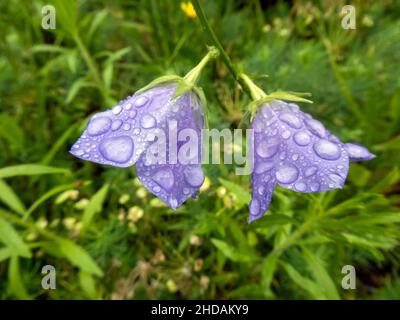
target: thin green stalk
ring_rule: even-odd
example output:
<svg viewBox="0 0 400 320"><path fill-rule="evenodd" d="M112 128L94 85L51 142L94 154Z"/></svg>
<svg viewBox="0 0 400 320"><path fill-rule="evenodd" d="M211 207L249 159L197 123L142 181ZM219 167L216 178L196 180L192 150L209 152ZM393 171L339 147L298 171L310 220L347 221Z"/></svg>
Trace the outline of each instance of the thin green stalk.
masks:
<svg viewBox="0 0 400 320"><path fill-rule="evenodd" d="M81 53L83 58L85 61L96 84L102 95L102 96L106 103L112 102L110 97L107 89L104 84L102 80L95 64L88 51L86 47L83 43L79 35L76 35L73 37Z"/></svg>
<svg viewBox="0 0 400 320"><path fill-rule="evenodd" d="M197 16L198 16L203 28L207 33L210 39L220 52L223 61L234 78L241 86L246 94L252 99L252 93L247 83L243 79L240 72L236 68L229 57L227 53L224 49L213 30L210 25L206 16L200 4L199 0L193 0L192 3L196 11Z"/></svg>

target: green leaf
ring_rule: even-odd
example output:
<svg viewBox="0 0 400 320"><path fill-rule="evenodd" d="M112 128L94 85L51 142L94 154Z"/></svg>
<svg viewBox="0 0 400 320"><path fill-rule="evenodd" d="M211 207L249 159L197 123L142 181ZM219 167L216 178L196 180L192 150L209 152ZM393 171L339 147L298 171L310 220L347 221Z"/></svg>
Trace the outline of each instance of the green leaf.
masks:
<svg viewBox="0 0 400 320"><path fill-rule="evenodd" d="M26 210L25 206L24 205L19 198L15 193L11 187L4 181L0 178L0 201L1 201L6 204L9 208L16 212L20 214L24 214Z"/></svg>
<svg viewBox="0 0 400 320"><path fill-rule="evenodd" d="M250 224L247 226L251 229L264 228L269 228L278 225L295 224L296 220L288 216L281 214L266 214L261 218Z"/></svg>
<svg viewBox="0 0 400 320"><path fill-rule="evenodd" d="M59 185L51 189L44 194L32 204L26 212L25 216L24 217L25 219L30 216L35 209L48 199L57 194L66 190L73 189L75 186L72 184L67 184L65 185Z"/></svg>
<svg viewBox="0 0 400 320"><path fill-rule="evenodd" d="M257 257L252 254L248 252L242 252L233 247L225 242L221 240L213 238L211 241L227 258L233 260L231 261L240 262L248 262L253 261L257 259Z"/></svg>
<svg viewBox="0 0 400 320"><path fill-rule="evenodd" d="M103 272L96 263L86 251L81 247L70 240L66 239L59 239L58 242L60 251L63 256L70 261L73 265L77 267L81 270L90 274L99 276L99 277L103 276Z"/></svg>
<svg viewBox="0 0 400 320"><path fill-rule="evenodd" d="M304 247L302 248L304 255L304 257L307 263L308 263L309 269L325 294L327 299L336 300L340 299L337 289L332 279L327 271L323 265L322 265L320 260L310 251Z"/></svg>
<svg viewBox="0 0 400 320"><path fill-rule="evenodd" d="M91 198L89 203L85 209L83 214L82 221L82 231L86 229L90 224L97 213L101 212L103 203L107 194L109 188L109 184L105 184L102 188L97 191Z"/></svg>
<svg viewBox="0 0 400 320"><path fill-rule="evenodd" d="M274 274L276 270L278 259L279 254L276 252L271 252L264 260L262 264L261 282L265 298L269 298L274 295L273 294L271 290L271 286Z"/></svg>
<svg viewBox="0 0 400 320"><path fill-rule="evenodd" d="M10 258L13 254L12 255L12 251L11 249L7 247L2 247L4 248L0 248L0 262L1 262Z"/></svg>
<svg viewBox="0 0 400 320"><path fill-rule="evenodd" d="M8 222L2 218L0 218L0 241L4 243L6 246L12 250L13 254L28 258L32 257L29 249L12 225Z"/></svg>
<svg viewBox="0 0 400 320"><path fill-rule="evenodd" d="M251 198L250 193L246 190L240 186L230 181L220 178L219 177L219 182L229 191L233 193L240 202L242 205L247 204L250 202Z"/></svg>
<svg viewBox="0 0 400 320"><path fill-rule="evenodd" d="M85 293L88 298L92 299L96 299L98 298L97 289L96 291L95 281L92 275L86 272L81 270L79 273L79 282L80 286Z"/></svg>
<svg viewBox="0 0 400 320"><path fill-rule="evenodd" d="M20 150L23 148L25 139L24 133L18 124L16 119L6 114L0 114L0 138L4 138L9 144L13 150Z"/></svg>
<svg viewBox="0 0 400 320"><path fill-rule="evenodd" d="M0 169L0 178L6 178L16 176L29 176L33 175L54 174L64 174L69 173L69 170L65 168L60 168L37 164L22 164L20 165L11 166Z"/></svg>
<svg viewBox="0 0 400 320"><path fill-rule="evenodd" d="M289 276L296 284L309 293L310 296L316 299L326 299L326 296L321 292L320 287L317 283L310 279L301 275L293 266L287 263L281 261L280 263L283 267Z"/></svg>
<svg viewBox="0 0 400 320"><path fill-rule="evenodd" d="M78 33L78 17L76 0L71 0L67 1L63 0L53 0L49 1L54 5L56 10L57 26L59 21L62 27L73 36L76 36Z"/></svg>
<svg viewBox="0 0 400 320"><path fill-rule="evenodd" d="M348 179L355 185L358 187L362 187L366 185L372 175L371 171L359 164L355 163L350 166L350 167Z"/></svg>
<svg viewBox="0 0 400 320"><path fill-rule="evenodd" d="M31 299L27 292L27 291L23 282L22 281L22 275L20 271L19 260L18 256L12 256L10 260L8 272L8 282L9 290L13 295L19 299L28 300L26 299Z"/></svg>

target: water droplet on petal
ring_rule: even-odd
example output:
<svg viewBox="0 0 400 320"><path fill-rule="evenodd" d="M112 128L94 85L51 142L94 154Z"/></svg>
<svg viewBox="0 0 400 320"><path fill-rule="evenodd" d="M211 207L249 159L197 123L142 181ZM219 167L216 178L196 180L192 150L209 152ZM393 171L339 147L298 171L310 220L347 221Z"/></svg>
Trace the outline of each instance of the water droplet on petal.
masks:
<svg viewBox="0 0 400 320"><path fill-rule="evenodd" d="M123 130L127 131L130 130L131 126L129 123L125 123L123 127Z"/></svg>
<svg viewBox="0 0 400 320"><path fill-rule="evenodd" d="M306 177L309 177L313 175L317 172L318 168L315 166L310 166L312 167L307 167L304 172L304 176Z"/></svg>
<svg viewBox="0 0 400 320"><path fill-rule="evenodd" d="M339 146L336 144L324 139L317 141L313 146L313 148L317 155L322 158L326 160L336 160L340 158L341 154Z"/></svg>
<svg viewBox="0 0 400 320"><path fill-rule="evenodd" d="M295 154L292 155L292 159L293 161L297 161L299 157L299 155L295 153Z"/></svg>
<svg viewBox="0 0 400 320"><path fill-rule="evenodd" d="M259 143L256 148L256 151L258 155L264 158L269 158L273 156L278 152L279 148L279 144L277 139L271 139L269 140L264 140Z"/></svg>
<svg viewBox="0 0 400 320"><path fill-rule="evenodd" d="M167 168L168 169L162 169L155 173L152 177L153 180L163 188L167 190L170 190L174 184L174 175L171 169Z"/></svg>
<svg viewBox="0 0 400 320"><path fill-rule="evenodd" d="M315 192L319 191L320 185L318 182L314 182L310 184L310 189L314 192Z"/></svg>
<svg viewBox="0 0 400 320"><path fill-rule="evenodd" d="M161 191L161 188L160 187L156 185L156 186L153 187L153 191L157 193Z"/></svg>
<svg viewBox="0 0 400 320"><path fill-rule="evenodd" d="M114 131L118 130L121 126L123 122L119 119L118 119L114 121L113 122L111 127L112 131Z"/></svg>
<svg viewBox="0 0 400 320"><path fill-rule="evenodd" d="M137 113L136 110L133 110L129 112L129 118L133 119L134 118L135 118Z"/></svg>
<svg viewBox="0 0 400 320"><path fill-rule="evenodd" d="M329 174L328 176L334 183L334 187L341 187L343 185L344 181L344 179L340 176L336 174L332 173L333 174Z"/></svg>
<svg viewBox="0 0 400 320"><path fill-rule="evenodd" d="M249 210L251 215L256 216L259 214L260 210L260 205L258 200L254 198L253 198L250 203Z"/></svg>
<svg viewBox="0 0 400 320"><path fill-rule="evenodd" d="M132 104L131 103L127 103L124 107L126 110L130 110L132 108Z"/></svg>
<svg viewBox="0 0 400 320"><path fill-rule="evenodd" d="M155 126L156 122L155 118L153 116L145 114L141 119L141 126L146 129L147 129L151 128Z"/></svg>
<svg viewBox="0 0 400 320"><path fill-rule="evenodd" d="M103 157L108 160L119 163L125 163L131 158L133 150L134 145L132 139L128 136L121 136L117 137L111 137L103 140L99 147L99 150Z"/></svg>
<svg viewBox="0 0 400 320"><path fill-rule="evenodd" d="M168 200L168 202L171 208L176 209L178 207L178 203L176 199L174 197L170 197Z"/></svg>
<svg viewBox="0 0 400 320"><path fill-rule="evenodd" d="M280 183L286 184L294 182L298 177L299 171L296 166L288 164L289 165L284 165L279 168L275 174L277 179Z"/></svg>
<svg viewBox="0 0 400 320"><path fill-rule="evenodd" d="M326 131L322 123L314 119L307 119L306 118L305 123L310 131L314 134L321 138L325 137L326 133Z"/></svg>
<svg viewBox="0 0 400 320"><path fill-rule="evenodd" d="M280 120L286 123L290 126L296 129L297 129L301 128L302 124L301 120L295 115L292 113L287 112L283 112L279 117Z"/></svg>
<svg viewBox="0 0 400 320"><path fill-rule="evenodd" d="M282 138L286 139L290 138L291 134L292 133L288 130L284 130L281 135L282 137Z"/></svg>
<svg viewBox="0 0 400 320"><path fill-rule="evenodd" d="M109 118L105 117L98 117L96 118L92 118L88 126L87 131L89 135L94 136L100 135L106 132L110 129L111 124L111 120Z"/></svg>
<svg viewBox="0 0 400 320"><path fill-rule="evenodd" d="M307 187L307 185L303 182L298 182L296 183L295 183L294 187L296 191L302 192L306 191Z"/></svg>
<svg viewBox="0 0 400 320"><path fill-rule="evenodd" d="M201 168L199 167L189 167L184 169L184 176L186 181L190 186L195 187L199 187L203 184L204 180L204 174Z"/></svg>
<svg viewBox="0 0 400 320"><path fill-rule="evenodd" d="M293 138L295 143L300 146L306 146L311 142L311 138L309 134L305 131L300 131L296 133Z"/></svg>
<svg viewBox="0 0 400 320"><path fill-rule="evenodd" d="M117 114L121 113L122 109L121 106L118 105L116 106L112 109L112 113L115 115L119 115Z"/></svg>
<svg viewBox="0 0 400 320"><path fill-rule="evenodd" d="M274 167L275 163L272 161L261 161L263 162L259 162L256 166L255 171L257 174L261 174L272 169Z"/></svg>
<svg viewBox="0 0 400 320"><path fill-rule="evenodd" d="M188 195L190 192L191 191L187 188L183 188L183 194Z"/></svg>
<svg viewBox="0 0 400 320"><path fill-rule="evenodd" d="M259 195L263 195L265 191L265 188L262 186L261 185L258 189L258 191Z"/></svg>
<svg viewBox="0 0 400 320"><path fill-rule="evenodd" d="M78 151L74 151L74 154L78 156L82 156L85 152L84 150L76 150Z"/></svg>
<svg viewBox="0 0 400 320"><path fill-rule="evenodd" d="M280 160L285 160L286 158L286 152L282 151L284 152L281 152L279 156Z"/></svg>
<svg viewBox="0 0 400 320"><path fill-rule="evenodd" d="M149 99L145 96L141 96L137 98L134 103L135 107L141 107L145 105L148 101Z"/></svg>

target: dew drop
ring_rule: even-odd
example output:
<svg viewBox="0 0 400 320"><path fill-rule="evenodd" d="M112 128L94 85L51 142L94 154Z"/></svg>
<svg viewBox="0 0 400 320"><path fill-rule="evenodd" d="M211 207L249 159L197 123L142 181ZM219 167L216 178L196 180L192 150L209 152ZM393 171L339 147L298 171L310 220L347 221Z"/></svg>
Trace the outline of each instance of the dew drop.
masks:
<svg viewBox="0 0 400 320"><path fill-rule="evenodd" d="M264 162L259 162L256 166L255 170L256 174L261 174L272 169L274 167L275 163L272 161L262 161Z"/></svg>
<svg viewBox="0 0 400 320"><path fill-rule="evenodd" d="M160 187L156 185L156 186L153 187L153 191L157 193L161 191L161 188Z"/></svg>
<svg viewBox="0 0 400 320"><path fill-rule="evenodd" d="M124 163L128 161L132 155L134 145L132 139L128 136L121 136L117 137L111 137L103 140L99 147L99 150L103 157L108 160L119 163Z"/></svg>
<svg viewBox="0 0 400 320"><path fill-rule="evenodd" d="M144 96L141 96L137 98L134 103L135 107L141 107L145 105L148 101L149 100L148 98Z"/></svg>
<svg viewBox="0 0 400 320"><path fill-rule="evenodd" d="M121 126L123 122L119 119L118 119L114 121L113 122L111 128L114 131L118 130Z"/></svg>
<svg viewBox="0 0 400 320"><path fill-rule="evenodd" d="M129 123L125 123L123 127L123 130L127 131L130 130L131 126Z"/></svg>
<svg viewBox="0 0 400 320"><path fill-rule="evenodd" d="M130 110L132 108L132 104L131 103L127 103L124 107L126 110Z"/></svg>
<svg viewBox="0 0 400 320"><path fill-rule="evenodd" d="M204 174L201 168L199 167L189 167L184 169L184 176L186 181L190 186L195 187L200 187L203 183L205 176L204 178Z"/></svg>
<svg viewBox="0 0 400 320"><path fill-rule="evenodd" d="M174 184L174 175L171 169L167 168L168 169L162 169L155 173L152 177L153 180L163 188L167 190L170 190Z"/></svg>
<svg viewBox="0 0 400 320"><path fill-rule="evenodd" d="M259 143L256 148L256 151L259 156L265 158L269 158L273 156L278 152L279 148L279 144L277 139L272 139L270 140L264 140Z"/></svg>
<svg viewBox="0 0 400 320"><path fill-rule="evenodd" d="M295 153L295 154L292 155L292 159L293 161L297 161L299 157L299 155Z"/></svg>
<svg viewBox="0 0 400 320"><path fill-rule="evenodd" d="M286 184L294 182L297 178L299 173L299 170L293 165L287 164L289 165L284 165L279 168L275 175L277 179L280 183Z"/></svg>
<svg viewBox="0 0 400 320"><path fill-rule="evenodd" d="M155 126L156 122L155 118L153 116L145 114L141 119L141 126L146 129L147 129L151 128Z"/></svg>
<svg viewBox="0 0 400 320"><path fill-rule="evenodd" d="M111 125L111 120L107 117L98 117L96 118L92 118L92 119L89 124L87 130L88 134L92 136L95 136L103 134L109 130Z"/></svg>
<svg viewBox="0 0 400 320"><path fill-rule="evenodd" d="M187 188L183 188L183 194L188 195L190 192L191 191Z"/></svg>
<svg viewBox="0 0 400 320"><path fill-rule="evenodd" d="M282 137L282 138L286 139L290 138L291 134L292 133L288 130L284 130L281 135Z"/></svg>
<svg viewBox="0 0 400 320"><path fill-rule="evenodd" d="M260 205L258 200L254 198L253 198L250 203L249 210L251 215L256 216L259 214L260 210Z"/></svg>
<svg viewBox="0 0 400 320"><path fill-rule="evenodd" d="M300 146L306 146L311 142L311 138L307 132L304 131L300 131L296 133L293 138L295 143Z"/></svg>
<svg viewBox="0 0 400 320"><path fill-rule="evenodd" d="M280 120L286 123L293 128L297 129L301 128L302 124L301 120L295 115L292 113L287 112L283 112L279 117Z"/></svg>
<svg viewBox="0 0 400 320"><path fill-rule="evenodd" d="M307 187L307 185L303 182L298 182L296 183L295 183L294 187L296 191L302 192L306 191Z"/></svg>
<svg viewBox="0 0 400 320"><path fill-rule="evenodd" d="M323 159L328 160L335 160L339 159L341 154L340 149L338 145L329 141L329 140L322 139L318 141L313 145L313 148L317 155Z"/></svg>
<svg viewBox="0 0 400 320"><path fill-rule="evenodd" d="M307 177L309 177L313 175L317 172L318 168L315 166L309 166L311 167L307 167L304 172L304 176Z"/></svg>
<svg viewBox="0 0 400 320"><path fill-rule="evenodd" d="M137 113L136 110L133 110L129 112L129 118L133 119L134 118L135 118Z"/></svg>
<svg viewBox="0 0 400 320"><path fill-rule="evenodd" d="M118 105L116 106L112 109L112 113L115 115L116 115L120 114L122 110L121 106Z"/></svg>
<svg viewBox="0 0 400 320"><path fill-rule="evenodd" d="M310 184L310 189L314 192L315 192L319 191L320 185L318 182L314 182Z"/></svg>
<svg viewBox="0 0 400 320"><path fill-rule="evenodd" d="M314 119L306 119L305 122L306 125L311 132L319 137L323 138L326 135L326 131L322 123Z"/></svg>
<svg viewBox="0 0 400 320"><path fill-rule="evenodd" d="M176 199L174 197L170 197L168 200L168 202L171 208L176 209L178 207L178 203Z"/></svg>

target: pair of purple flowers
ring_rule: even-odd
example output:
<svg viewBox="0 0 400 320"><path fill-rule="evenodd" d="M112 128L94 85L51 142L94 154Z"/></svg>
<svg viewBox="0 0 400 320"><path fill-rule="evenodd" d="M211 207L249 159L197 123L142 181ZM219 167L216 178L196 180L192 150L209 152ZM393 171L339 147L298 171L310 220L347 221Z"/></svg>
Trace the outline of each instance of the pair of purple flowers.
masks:
<svg viewBox="0 0 400 320"><path fill-rule="evenodd" d="M81 159L97 163L119 167L128 167L136 164L138 178L147 189L173 209L179 208L189 197L195 197L204 180L204 174L201 167L201 142L198 143L199 151L194 159L185 164L178 161L160 163L148 162L147 151L161 144L155 143L161 132L166 137L165 148L169 150L169 144L176 143L178 151L184 146L184 141L172 141L167 132L170 123L175 123L177 132L187 129L194 130L200 137L204 122L204 94L194 84L202 68L211 57L207 57L184 78L172 76L160 78L138 92L122 101L108 111L97 113L91 118L86 129L70 150L73 155ZM296 104L276 100L268 101L264 99L259 101L251 127L254 131L253 146L252 199L249 206L249 222L259 219L268 210L276 183L290 190L304 193L325 191L343 187L348 173L349 161L359 161L372 159L374 155L361 145L342 142L325 128L323 124L300 110ZM151 150L155 154L162 150Z"/></svg>

